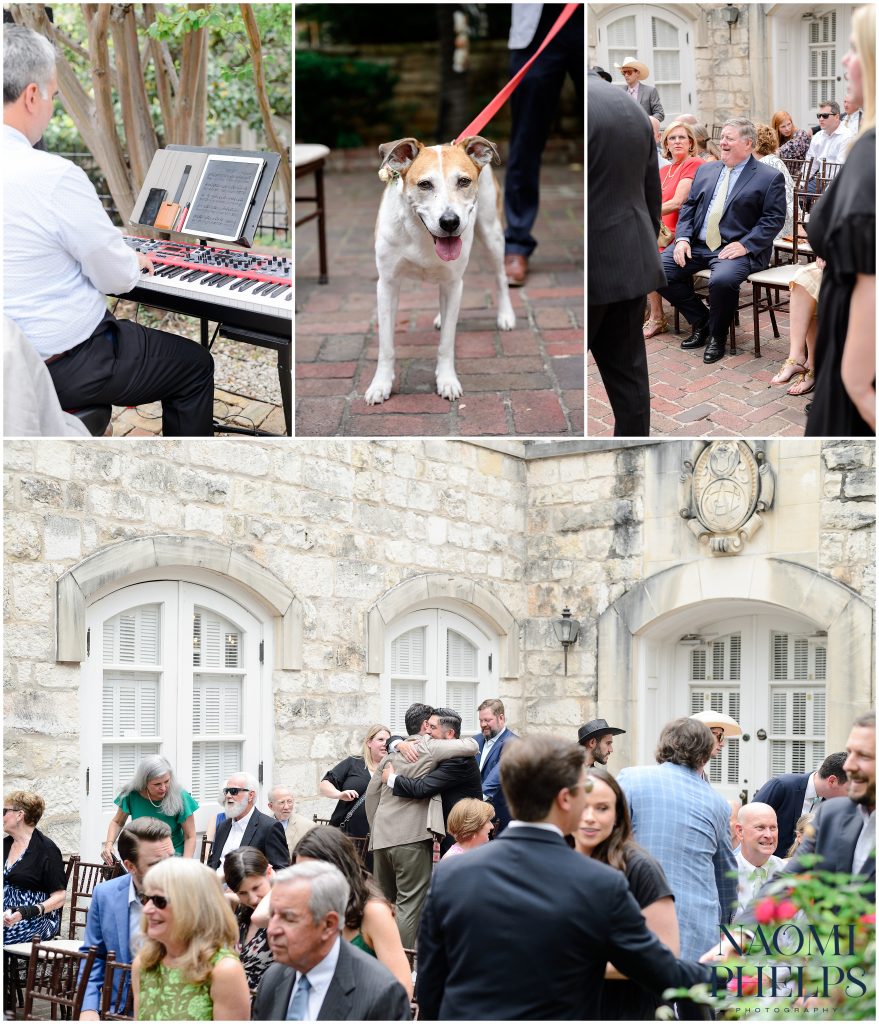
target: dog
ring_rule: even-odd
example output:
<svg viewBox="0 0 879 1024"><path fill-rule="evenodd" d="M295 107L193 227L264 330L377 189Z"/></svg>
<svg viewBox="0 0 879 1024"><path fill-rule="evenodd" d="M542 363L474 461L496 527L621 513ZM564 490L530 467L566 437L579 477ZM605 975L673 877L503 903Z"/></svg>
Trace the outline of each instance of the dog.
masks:
<svg viewBox="0 0 879 1024"><path fill-rule="evenodd" d="M387 182L377 218L375 236L379 346L377 372L365 394L366 404L378 404L389 398L394 378L394 332L401 280L404 276L438 284L440 312L433 325L441 331L436 370L437 393L450 401L461 397L462 388L455 371L454 344L465 275L475 234L486 244L498 287L498 328L511 331L516 323L504 268L504 239L500 213L500 193L489 164L500 161L494 144L477 135L452 144L428 147L411 137L378 146L382 162L378 177Z"/></svg>

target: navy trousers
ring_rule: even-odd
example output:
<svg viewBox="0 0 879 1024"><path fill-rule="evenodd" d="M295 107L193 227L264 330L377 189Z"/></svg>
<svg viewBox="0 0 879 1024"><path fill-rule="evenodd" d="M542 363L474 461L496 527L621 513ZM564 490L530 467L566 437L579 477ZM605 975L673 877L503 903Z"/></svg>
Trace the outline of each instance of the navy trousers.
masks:
<svg viewBox="0 0 879 1024"><path fill-rule="evenodd" d="M584 18L582 4L528 71L510 98L512 122L509 153L504 183L505 241L505 253L530 255L538 244L531 233L539 208L539 181L541 158L552 123L566 75L571 74L582 107L584 72ZM515 75L540 46L562 9L561 4L544 4L539 23L529 47L510 51L510 76Z"/></svg>
<svg viewBox="0 0 879 1024"><path fill-rule="evenodd" d="M747 277L761 268L748 254L734 259L718 259L717 253L710 250L705 243L697 239L689 241L692 255L683 268L674 263L672 245L662 252L662 261L668 284L658 292L681 312L692 326L708 323L710 334L719 340L725 339L738 307L740 286ZM710 269L709 292L709 309L695 293L692 276L701 269Z"/></svg>
<svg viewBox="0 0 879 1024"><path fill-rule="evenodd" d="M645 297L641 297L603 305L588 305L588 346L599 369L615 418L614 437L648 437L650 432L650 398L646 349L642 328Z"/></svg>

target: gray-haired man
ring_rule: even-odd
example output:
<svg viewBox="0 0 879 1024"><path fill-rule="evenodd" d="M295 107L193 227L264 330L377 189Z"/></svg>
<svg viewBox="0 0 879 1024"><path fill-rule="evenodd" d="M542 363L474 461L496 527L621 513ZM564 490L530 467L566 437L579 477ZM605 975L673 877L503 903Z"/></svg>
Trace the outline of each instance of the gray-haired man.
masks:
<svg viewBox="0 0 879 1024"><path fill-rule="evenodd" d="M409 999L405 990L385 966L341 938L349 894L348 882L335 866L324 862L306 862L280 871L273 876L267 936L274 961L263 976L254 1000L253 1020L408 1020L411 1016Z"/></svg>

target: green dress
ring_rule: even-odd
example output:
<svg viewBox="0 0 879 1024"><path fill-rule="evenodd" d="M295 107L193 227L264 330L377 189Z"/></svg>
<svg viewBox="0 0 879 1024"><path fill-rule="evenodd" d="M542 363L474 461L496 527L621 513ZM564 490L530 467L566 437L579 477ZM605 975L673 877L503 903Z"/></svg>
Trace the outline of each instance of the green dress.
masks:
<svg viewBox="0 0 879 1024"><path fill-rule="evenodd" d="M141 972L138 1020L162 1021L169 1020L213 1020L213 1004L210 994L210 978L200 984L188 983L179 970L161 965L148 972ZM213 967L224 957L238 958L234 952L223 947L210 959Z"/></svg>
<svg viewBox="0 0 879 1024"><path fill-rule="evenodd" d="M181 794L183 805L181 812L175 817L168 816L157 809L153 803L135 791L115 799L114 803L133 819L144 817L152 817L167 823L171 829L175 855L182 856L184 847L183 822L198 809L198 804L188 791L183 790Z"/></svg>

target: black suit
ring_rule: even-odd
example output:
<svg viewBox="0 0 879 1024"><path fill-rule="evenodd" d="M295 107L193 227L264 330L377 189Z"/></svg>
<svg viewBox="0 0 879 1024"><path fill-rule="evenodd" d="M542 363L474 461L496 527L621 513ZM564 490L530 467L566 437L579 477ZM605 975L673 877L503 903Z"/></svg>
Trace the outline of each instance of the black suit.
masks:
<svg viewBox="0 0 879 1024"><path fill-rule="evenodd" d="M437 865L423 915L418 943L418 1000L421 1019L592 1019L598 1011L605 967L609 957L625 975L658 995L669 986L686 986L711 980L709 967L678 960L647 928L624 874L570 850L558 832L511 824L496 841Z"/></svg>
<svg viewBox="0 0 879 1024"><path fill-rule="evenodd" d="M848 798L835 798L821 803L813 820L814 833L806 836L794 856L785 867L783 874L795 874L808 869L800 865L800 859L807 854L817 854L822 858L815 868L823 871L852 873L855 848L865 821L858 805ZM875 838L873 849L859 873L863 878L875 879Z"/></svg>
<svg viewBox="0 0 879 1024"><path fill-rule="evenodd" d="M807 787L811 772L783 774L767 781L754 796L754 801L769 804L776 812L778 827L778 845L774 853L782 858L786 855L795 838L795 825L801 815Z"/></svg>
<svg viewBox="0 0 879 1024"><path fill-rule="evenodd" d="M588 213L589 235L588 276L588 344L600 372L615 416L614 436L649 436L650 400L646 351L642 328L645 297L667 283L659 257L657 239L660 224L661 194L657 152L651 125L645 112L625 93L590 71L587 76L588 98Z"/></svg>
<svg viewBox="0 0 879 1024"><path fill-rule="evenodd" d="M783 226L786 214L785 180L778 170L749 156L726 198L719 224L721 243L719 250L713 251L698 236L704 225L709 206L725 165L719 162L704 162L694 177L689 196L681 207L676 229L676 239L688 239L692 255L681 269L673 260L674 245L663 251L662 261L668 285L658 290L694 325L709 321L709 334L724 342L738 305L740 285L749 275L768 267L774 239ZM711 269L708 311L693 290L693 274L702 269ZM731 259L719 259L718 255L728 243L739 241L747 251L745 255Z"/></svg>
<svg viewBox="0 0 879 1024"><path fill-rule="evenodd" d="M459 800L466 798L481 800L483 795L481 774L475 757L461 757L442 762L429 774L422 778L410 778L396 775L394 786L395 795L409 798L422 799L429 798L437 793L441 794L444 822L447 826L449 812ZM441 849L444 854L456 841L447 833L441 845Z"/></svg>
<svg viewBox="0 0 879 1024"><path fill-rule="evenodd" d="M290 857L283 825L274 817L266 815L254 808L240 845L253 847L261 851L275 870L290 866ZM228 818L217 827L215 839L207 865L214 869L219 868L221 854L232 827L232 820Z"/></svg>
<svg viewBox="0 0 879 1024"><path fill-rule="evenodd" d="M317 1020L411 1020L410 1002L406 991L385 966L375 959L342 939L336 969L318 1014ZM262 977L254 998L252 1013L252 1020L284 1020L297 974L292 967L277 963L271 965Z"/></svg>

